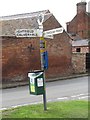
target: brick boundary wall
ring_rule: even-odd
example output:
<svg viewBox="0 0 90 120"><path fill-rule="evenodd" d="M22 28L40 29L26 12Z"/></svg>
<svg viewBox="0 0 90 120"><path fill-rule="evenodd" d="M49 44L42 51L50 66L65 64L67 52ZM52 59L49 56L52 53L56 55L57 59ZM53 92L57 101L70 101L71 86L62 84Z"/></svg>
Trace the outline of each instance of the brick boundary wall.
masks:
<svg viewBox="0 0 90 120"><path fill-rule="evenodd" d="M72 53L72 62L73 72L77 74L84 73L86 73L86 54L84 53Z"/></svg>

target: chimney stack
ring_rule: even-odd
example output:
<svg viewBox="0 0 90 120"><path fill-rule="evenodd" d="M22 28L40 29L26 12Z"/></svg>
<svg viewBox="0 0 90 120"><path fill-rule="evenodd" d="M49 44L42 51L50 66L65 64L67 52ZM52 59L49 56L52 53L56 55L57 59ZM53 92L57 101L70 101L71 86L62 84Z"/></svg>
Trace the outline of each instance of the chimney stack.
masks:
<svg viewBox="0 0 90 120"><path fill-rule="evenodd" d="M87 3L83 1L82 1L78 3L77 4L77 14L84 13L86 13L86 5Z"/></svg>

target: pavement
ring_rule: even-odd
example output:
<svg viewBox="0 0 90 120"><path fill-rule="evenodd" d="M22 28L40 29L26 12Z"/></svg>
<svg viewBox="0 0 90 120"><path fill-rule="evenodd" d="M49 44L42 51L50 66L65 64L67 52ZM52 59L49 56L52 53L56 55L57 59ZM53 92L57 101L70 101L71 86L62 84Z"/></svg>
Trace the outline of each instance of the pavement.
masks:
<svg viewBox="0 0 90 120"><path fill-rule="evenodd" d="M64 80L75 78L84 77L90 75L87 73L83 73L85 74L74 74L64 77L60 77L56 78L46 79L46 82L51 82L55 81ZM7 83L0 85L0 89L12 88L20 86L25 86L29 84L29 83L28 79L27 81L15 82Z"/></svg>

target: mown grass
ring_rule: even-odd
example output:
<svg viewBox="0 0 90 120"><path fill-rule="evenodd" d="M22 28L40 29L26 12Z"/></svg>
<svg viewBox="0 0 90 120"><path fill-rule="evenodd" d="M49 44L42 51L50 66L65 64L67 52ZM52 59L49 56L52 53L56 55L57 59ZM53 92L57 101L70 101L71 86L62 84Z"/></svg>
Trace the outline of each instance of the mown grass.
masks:
<svg viewBox="0 0 90 120"><path fill-rule="evenodd" d="M55 102L47 103L47 111L44 111L43 108L43 104L32 105L21 107L19 107L12 109L2 111L2 117L5 118L88 118L88 102L86 101L65 101L63 102Z"/></svg>

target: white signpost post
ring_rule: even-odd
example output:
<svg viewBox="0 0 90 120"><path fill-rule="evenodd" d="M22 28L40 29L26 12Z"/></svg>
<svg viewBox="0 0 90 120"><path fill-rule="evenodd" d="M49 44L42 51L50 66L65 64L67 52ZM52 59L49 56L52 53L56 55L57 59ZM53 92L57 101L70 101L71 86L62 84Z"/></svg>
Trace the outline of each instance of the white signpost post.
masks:
<svg viewBox="0 0 90 120"><path fill-rule="evenodd" d="M47 51L45 51L45 45L46 47L45 43L46 45L44 38L48 38L53 39L53 35L54 35L58 34L63 33L63 28L62 27L50 30L44 31L43 30L43 24L44 18L44 14L39 14L37 21L39 26L39 29L16 29L15 33L16 37L40 37L40 48L41 62L41 68L44 72L44 86L45 84L45 73L44 69L45 71L44 60L43 54L46 52L47 54ZM47 110L46 101L46 89L44 89L43 100L44 106L44 110Z"/></svg>

